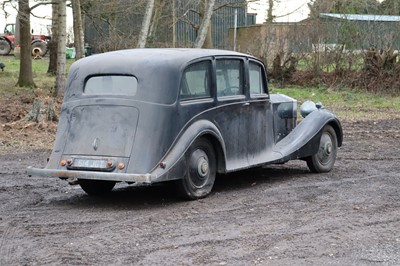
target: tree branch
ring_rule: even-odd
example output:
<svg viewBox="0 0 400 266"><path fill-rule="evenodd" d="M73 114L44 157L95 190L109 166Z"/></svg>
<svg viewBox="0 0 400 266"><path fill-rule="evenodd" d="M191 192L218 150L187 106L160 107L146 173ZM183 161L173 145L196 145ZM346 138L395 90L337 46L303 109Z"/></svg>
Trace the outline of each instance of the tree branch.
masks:
<svg viewBox="0 0 400 266"><path fill-rule="evenodd" d="M31 11L36 8L43 5L54 4L58 3L56 2L42 2L38 3L30 7L30 11Z"/></svg>

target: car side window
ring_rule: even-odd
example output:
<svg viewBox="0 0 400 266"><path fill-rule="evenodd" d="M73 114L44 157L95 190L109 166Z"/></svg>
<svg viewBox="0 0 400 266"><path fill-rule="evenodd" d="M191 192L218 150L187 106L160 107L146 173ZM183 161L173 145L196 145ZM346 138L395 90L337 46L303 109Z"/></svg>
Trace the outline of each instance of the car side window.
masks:
<svg viewBox="0 0 400 266"><path fill-rule="evenodd" d="M255 63L250 61L249 64L249 78L250 94L253 95L265 94L264 87L263 70L260 64Z"/></svg>
<svg viewBox="0 0 400 266"><path fill-rule="evenodd" d="M207 60L202 62L196 63L190 66L185 70L181 81L180 90L180 98L185 100L190 99L202 98L211 96L210 91L210 71L211 61Z"/></svg>
<svg viewBox="0 0 400 266"><path fill-rule="evenodd" d="M226 96L243 95L243 78L242 61L235 59L218 59L216 62L216 71L217 93L218 97Z"/></svg>

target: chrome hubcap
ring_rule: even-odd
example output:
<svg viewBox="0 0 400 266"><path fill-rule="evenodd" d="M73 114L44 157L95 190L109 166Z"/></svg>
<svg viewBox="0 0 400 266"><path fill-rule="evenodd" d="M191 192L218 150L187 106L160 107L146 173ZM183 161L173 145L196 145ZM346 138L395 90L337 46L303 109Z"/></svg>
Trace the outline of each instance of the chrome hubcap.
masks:
<svg viewBox="0 0 400 266"><path fill-rule="evenodd" d="M328 164L330 162L334 147L333 146L333 142L332 138L330 134L324 133L321 138L320 147L320 149L318 155L319 161L324 164Z"/></svg>
<svg viewBox="0 0 400 266"><path fill-rule="evenodd" d="M205 177L208 173L209 169L209 166L207 160L203 157L198 160L198 173L201 177Z"/></svg>
<svg viewBox="0 0 400 266"><path fill-rule="evenodd" d="M332 143L327 143L325 146L325 151L326 155L330 155L332 152Z"/></svg>

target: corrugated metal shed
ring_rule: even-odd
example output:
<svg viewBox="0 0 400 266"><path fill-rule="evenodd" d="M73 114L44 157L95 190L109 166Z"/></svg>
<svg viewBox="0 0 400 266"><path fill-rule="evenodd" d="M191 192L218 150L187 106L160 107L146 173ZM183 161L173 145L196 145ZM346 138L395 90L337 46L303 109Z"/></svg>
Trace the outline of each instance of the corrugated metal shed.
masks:
<svg viewBox="0 0 400 266"><path fill-rule="evenodd" d="M353 21L367 21L386 22L400 22L400 16L379 15L374 15L354 14L345 14L325 13L321 13L320 16L321 18L334 19L344 20Z"/></svg>
<svg viewBox="0 0 400 266"><path fill-rule="evenodd" d="M360 49L392 47L394 49L400 49L400 16L374 15L348 14L320 13L320 23L326 23L325 31L320 34L325 37L321 38L325 44L345 44L347 49L358 50Z"/></svg>

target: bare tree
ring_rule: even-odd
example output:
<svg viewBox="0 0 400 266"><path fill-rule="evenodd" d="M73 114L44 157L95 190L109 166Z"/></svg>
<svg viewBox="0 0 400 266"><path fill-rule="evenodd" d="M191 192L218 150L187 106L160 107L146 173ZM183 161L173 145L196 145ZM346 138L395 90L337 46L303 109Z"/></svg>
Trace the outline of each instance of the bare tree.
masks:
<svg viewBox="0 0 400 266"><path fill-rule="evenodd" d="M161 18L162 12L165 6L166 2L166 0L156 0L154 14L152 19L150 28L149 37L155 37L155 36L159 22Z"/></svg>
<svg viewBox="0 0 400 266"><path fill-rule="evenodd" d="M57 66L58 34L58 6L59 2L55 2L53 3L52 4L52 21L51 34L51 38L49 42L48 41L49 53L49 65L47 73L52 75L56 75L57 70ZM57 93L55 89L53 92L55 97Z"/></svg>
<svg viewBox="0 0 400 266"><path fill-rule="evenodd" d="M31 11L39 6L49 4L49 2L45 0L39 2L32 6L29 5L29 0L18 0L18 12L16 24L16 47L20 47L20 68L19 77L16 86L25 87L36 87L36 86L33 80L32 64L31 51L31 43L30 20ZM2 5L3 11L6 3L14 3L10 0L2 1Z"/></svg>
<svg viewBox="0 0 400 266"><path fill-rule="evenodd" d="M379 9L379 1L375 0L311 0L308 4L310 11L310 17L318 18L320 13L342 13L347 14L345 13L356 14L376 14Z"/></svg>
<svg viewBox="0 0 400 266"><path fill-rule="evenodd" d="M76 51L76 60L80 59L84 57L84 39L83 26L81 8L81 1L79 0L71 0L72 4L73 14L73 18L74 38L74 44Z"/></svg>
<svg viewBox="0 0 400 266"><path fill-rule="evenodd" d="M208 27L207 32L202 48L213 48L212 31L212 23L210 22ZM204 21L203 20L206 14L206 11L208 2L204 0L200 2L199 13L200 21ZM213 13L215 10L214 8Z"/></svg>
<svg viewBox="0 0 400 266"><path fill-rule="evenodd" d="M137 48L144 48L146 45L147 38L149 31L151 20L153 13L154 6L155 0L148 0L145 13L142 24L142 27L140 32L138 41L137 46Z"/></svg>
<svg viewBox="0 0 400 266"><path fill-rule="evenodd" d="M400 1L398 0L383 0L385 1L381 1L379 8L380 9L380 13L386 15L400 15Z"/></svg>
<svg viewBox="0 0 400 266"><path fill-rule="evenodd" d="M66 71L66 0L58 0L58 38L57 61L56 87L56 96L63 95L65 87L66 81L65 73Z"/></svg>
<svg viewBox="0 0 400 266"><path fill-rule="evenodd" d="M197 48L201 48L203 45L207 35L211 20L211 17L213 13L213 9L215 4L215 0L203 0L206 5L205 12L204 16L200 25L196 40L195 39L194 47Z"/></svg>
<svg viewBox="0 0 400 266"><path fill-rule="evenodd" d="M20 68L19 77L17 82L17 86L24 87L36 87L36 86L33 80L32 64L31 49L30 16L31 9L29 5L29 0L19 0L18 17L19 26L20 30L20 42L19 44L21 48L20 61Z"/></svg>
<svg viewBox="0 0 400 266"><path fill-rule="evenodd" d="M274 21L273 9L274 7L274 0L268 0L268 6L267 15L266 22L270 23Z"/></svg>

